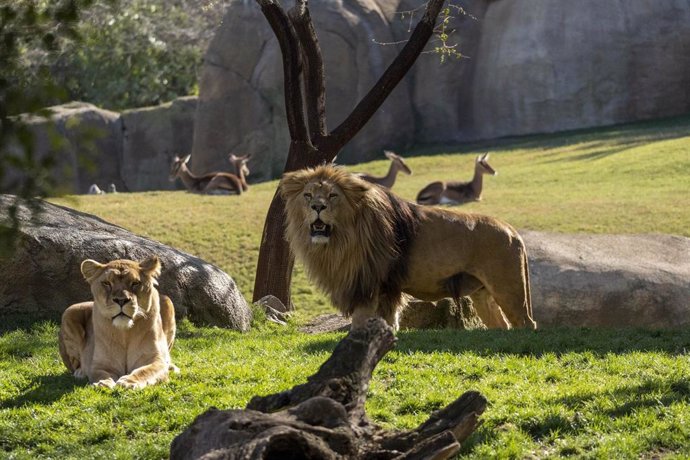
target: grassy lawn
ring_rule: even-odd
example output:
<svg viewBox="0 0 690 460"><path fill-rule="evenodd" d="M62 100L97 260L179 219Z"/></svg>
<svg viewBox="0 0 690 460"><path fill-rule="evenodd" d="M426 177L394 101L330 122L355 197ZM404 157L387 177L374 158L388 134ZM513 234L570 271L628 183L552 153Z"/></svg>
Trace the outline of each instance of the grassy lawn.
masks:
<svg viewBox="0 0 690 460"><path fill-rule="evenodd" d="M534 331L402 331L396 348L385 357L374 374L366 410L374 420L391 428L412 428L467 390L480 390L490 401L481 426L463 447L462 455L471 458L543 458L569 456L584 458L690 458L690 331L563 329ZM57 355L56 324L48 322L25 325L4 322L0 327L0 458L165 458L172 439L206 408L243 408L253 395L280 391L302 382L323 363L343 334L304 335L296 328L315 315L333 311L326 299L308 282L298 267L292 288L298 312L287 328L259 323L247 334L213 328L198 328L185 321L181 325L172 357L183 372L167 383L140 391L113 391L93 388L68 376ZM498 216L520 228L567 232L612 233L669 233L690 236L690 117L597 130L498 141L491 144L402 152L415 175L399 177L394 190L410 200L428 182L440 179L469 180L475 155L488 150L499 176L485 178L484 200L461 208ZM250 297L265 211L275 190L276 181L255 185L242 197L197 196L182 192L158 192L60 198L53 201L96 215L131 230L206 259L232 275L245 297ZM385 160L348 168L382 175L389 165Z"/></svg>

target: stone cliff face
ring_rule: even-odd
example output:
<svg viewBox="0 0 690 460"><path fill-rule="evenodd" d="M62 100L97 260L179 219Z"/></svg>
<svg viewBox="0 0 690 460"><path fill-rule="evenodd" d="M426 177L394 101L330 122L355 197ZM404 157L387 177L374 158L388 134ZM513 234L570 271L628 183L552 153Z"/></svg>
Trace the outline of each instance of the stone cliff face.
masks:
<svg viewBox="0 0 690 460"><path fill-rule="evenodd" d="M513 135L559 131L682 114L690 111L690 3L683 0L621 0L602 2L598 0L467 0L461 4L469 14L455 23L459 49L467 58L441 64L435 54L424 54L370 123L337 158L341 162L357 162L381 157L382 148L396 148L425 143L451 143ZM289 139L285 120L281 56L278 43L254 1L233 2L207 53L202 71L191 167L198 172L224 168L228 151L252 155L252 180L274 178L282 172ZM328 128L333 129L368 91L403 45L408 32L409 15L404 19L395 11L408 11L420 6L417 0L325 0L309 4L323 53L326 75Z"/></svg>
<svg viewBox="0 0 690 460"><path fill-rule="evenodd" d="M475 79L472 87L473 107L473 137L486 138L509 135L556 131L611 124L681 114L690 111L690 4L686 1L665 0L652 2L641 0L609 1L583 0L576 2L556 0L513 0L492 2L484 16L476 62Z"/></svg>

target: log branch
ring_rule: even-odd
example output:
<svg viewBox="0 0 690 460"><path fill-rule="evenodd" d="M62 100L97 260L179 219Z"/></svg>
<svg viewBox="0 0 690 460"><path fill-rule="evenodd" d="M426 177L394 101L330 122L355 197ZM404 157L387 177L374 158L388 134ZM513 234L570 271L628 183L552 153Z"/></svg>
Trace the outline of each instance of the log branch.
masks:
<svg viewBox="0 0 690 460"><path fill-rule="evenodd" d="M372 372L379 361L396 344L392 329L382 319L371 319L363 329L351 331L336 347L331 356L306 383L277 394L253 398L245 410L223 410L211 409L201 415L181 434L173 440L170 459L263 459L286 458L355 459L446 459L459 451L460 445L478 426L478 416L485 410L487 402L478 392L467 392L445 408L436 412L415 430L400 432L388 432L370 422L364 411L365 398Z"/></svg>
<svg viewBox="0 0 690 460"><path fill-rule="evenodd" d="M314 396L323 396L338 402L344 406L351 417L360 418L364 413L364 405L372 373L381 358L394 347L396 340L392 330L388 327L382 329L379 321L371 321L363 328L354 330L337 345L330 358L322 365L317 373L307 379L307 383L299 385L290 390L262 397L253 397L246 408L263 412L274 412L300 403Z"/></svg>
<svg viewBox="0 0 690 460"><path fill-rule="evenodd" d="M429 39L433 34L437 18L446 0L429 0L424 15L416 26L409 40L381 77L357 105L350 115L336 128L331 132L331 136L336 139L336 143L342 148L360 131L406 74L412 66L425 47Z"/></svg>

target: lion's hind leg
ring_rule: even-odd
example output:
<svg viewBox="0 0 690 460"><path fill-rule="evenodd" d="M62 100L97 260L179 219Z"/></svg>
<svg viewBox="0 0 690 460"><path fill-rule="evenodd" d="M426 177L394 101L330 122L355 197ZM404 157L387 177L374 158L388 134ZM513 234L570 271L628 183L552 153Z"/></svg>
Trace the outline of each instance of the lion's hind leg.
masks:
<svg viewBox="0 0 690 460"><path fill-rule="evenodd" d="M446 289L455 302L458 307L461 305L461 297L470 296L477 314L487 328L510 329L510 324L499 306L493 300L491 296L484 287L481 281L475 277L467 273L459 273L448 278L445 283Z"/></svg>
<svg viewBox="0 0 690 460"><path fill-rule="evenodd" d="M173 304L171 300L168 296L162 295L160 297L160 312L163 330L166 336L169 351L171 350L175 341L176 328L175 313Z"/></svg>
<svg viewBox="0 0 690 460"><path fill-rule="evenodd" d="M485 286L495 301L501 308L513 327L534 329L538 326L532 317L532 310L526 252L523 245L520 251L515 251L511 257L506 257L501 264L496 264L487 280Z"/></svg>
<svg viewBox="0 0 690 460"><path fill-rule="evenodd" d="M173 304L171 300L168 296L162 295L160 297L160 312L163 330L166 336L169 352L172 348L174 343L176 332L176 327L175 312ZM175 373L179 373L179 368L172 363L172 359L170 359L169 366L169 370Z"/></svg>
<svg viewBox="0 0 690 460"><path fill-rule="evenodd" d="M70 372L75 376L81 378L86 377L86 372L83 367L84 361L83 355L86 345L88 337L87 336L93 310L93 302L82 302L84 303L75 304L67 308L62 316L60 329L58 335L59 351L62 361Z"/></svg>

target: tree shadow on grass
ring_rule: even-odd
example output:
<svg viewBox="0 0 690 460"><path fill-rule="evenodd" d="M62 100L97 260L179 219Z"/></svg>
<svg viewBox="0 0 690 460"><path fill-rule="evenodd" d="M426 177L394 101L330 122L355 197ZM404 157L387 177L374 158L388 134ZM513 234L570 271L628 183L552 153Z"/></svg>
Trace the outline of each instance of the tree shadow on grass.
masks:
<svg viewBox="0 0 690 460"><path fill-rule="evenodd" d="M551 161L570 161L598 159L610 155L632 148L649 143L687 137L687 126L690 121L690 116L683 116L609 126L605 126L553 133L521 136L514 136L461 144L442 144L419 147L411 152L410 156L433 156L442 152L467 153L473 153L483 150L500 150L504 151L546 149L564 147L576 143L600 142L602 148L585 154ZM578 149L591 149L592 145L583 145Z"/></svg>
<svg viewBox="0 0 690 460"><path fill-rule="evenodd" d="M690 376L678 376L673 379L663 378L651 379L637 385L621 386L614 389L604 387L597 391L569 395L555 399L554 403L576 410L585 405L601 398L606 398L624 402L614 407L601 410L612 418L626 417L642 409L656 407L668 407L675 403L690 404Z"/></svg>
<svg viewBox="0 0 690 460"><path fill-rule="evenodd" d="M0 409L8 409L21 407L34 404L49 405L59 400L66 394L73 391L75 388L87 386L88 382L86 379L77 379L66 371L64 373L56 375L53 374L49 375L37 376L25 385L26 390L10 399L0 400Z"/></svg>
<svg viewBox="0 0 690 460"><path fill-rule="evenodd" d="M690 329L676 330L656 330L636 328L619 329L603 328L548 328L535 331L517 330L506 331L502 330L407 330L398 332L395 350L401 353L431 353L438 352L461 353L471 353L482 356L501 354L533 356L539 356L549 353L557 354L589 352L596 355L603 355L611 353L646 352L661 352L673 355L686 353L690 348ZM331 351L342 337L330 334L325 337L316 339L304 345L303 350L307 353L318 353Z"/></svg>

